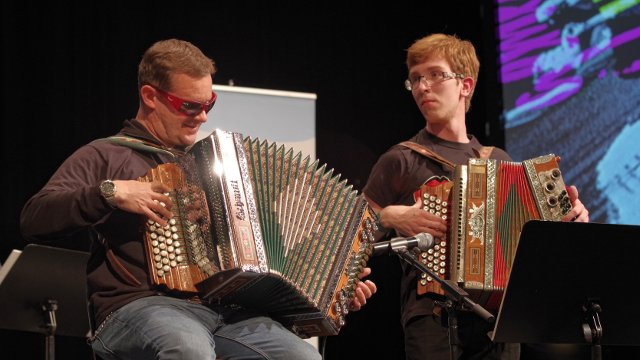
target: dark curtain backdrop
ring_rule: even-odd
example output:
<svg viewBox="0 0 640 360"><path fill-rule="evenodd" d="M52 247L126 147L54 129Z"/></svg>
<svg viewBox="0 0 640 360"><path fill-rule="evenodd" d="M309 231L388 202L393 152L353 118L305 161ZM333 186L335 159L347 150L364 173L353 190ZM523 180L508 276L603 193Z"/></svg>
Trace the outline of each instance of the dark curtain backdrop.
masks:
<svg viewBox="0 0 640 360"><path fill-rule="evenodd" d="M377 157L391 145L407 138L424 126L424 121L403 84L406 75L405 50L414 40L432 32L453 33L470 40L476 45L482 64L480 78L469 117L468 128L486 143L502 146L502 134L498 120L500 95L496 83L496 63L493 6L491 1L450 0L446 1L394 1L375 5L371 2L300 2L284 6L273 2L243 1L183 3L150 2L69 3L63 1L38 5L25 3L2 6L2 164L1 189L2 223L5 233L0 242L0 262L12 249L25 247L19 232L19 214L26 200L40 189L64 159L79 147L93 139L110 135L119 129L122 121L135 115L137 108L136 71L140 56L154 41L174 37L191 41L216 61L219 71L213 81L218 85L232 81L239 86L317 93L317 157L348 179L358 189L362 188ZM328 339L326 346L326 359L401 359L403 354L399 320L398 288L398 260L391 256L370 261L380 290L362 312L350 315L341 335ZM40 336L3 331L2 355L3 359L41 358L44 352ZM61 338L58 342L58 358L68 359L88 357L88 350L82 340ZM86 250L86 243L70 240L60 244L73 249Z"/></svg>

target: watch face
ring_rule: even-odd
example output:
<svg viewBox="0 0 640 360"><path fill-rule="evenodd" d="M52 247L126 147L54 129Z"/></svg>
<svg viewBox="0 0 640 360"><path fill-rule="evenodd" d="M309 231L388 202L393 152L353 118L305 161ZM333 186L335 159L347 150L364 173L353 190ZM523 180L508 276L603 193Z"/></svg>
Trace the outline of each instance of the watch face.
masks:
<svg viewBox="0 0 640 360"><path fill-rule="evenodd" d="M102 182L100 186L100 190L103 196L105 197L109 197L114 195L115 193L115 184L111 181L107 180Z"/></svg>

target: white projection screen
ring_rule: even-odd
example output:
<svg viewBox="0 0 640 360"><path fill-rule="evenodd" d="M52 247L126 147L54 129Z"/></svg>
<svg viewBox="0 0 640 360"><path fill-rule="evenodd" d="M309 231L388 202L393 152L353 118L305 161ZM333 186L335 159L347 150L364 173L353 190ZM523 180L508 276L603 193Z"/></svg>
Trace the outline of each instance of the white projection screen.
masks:
<svg viewBox="0 0 640 360"><path fill-rule="evenodd" d="M315 142L315 116L316 94L221 85L214 85L213 89L217 95L217 100L215 105L208 115L208 121L200 128L199 139L204 138L217 128L227 131L239 132L246 136L284 145L309 156L314 160L316 155Z"/></svg>

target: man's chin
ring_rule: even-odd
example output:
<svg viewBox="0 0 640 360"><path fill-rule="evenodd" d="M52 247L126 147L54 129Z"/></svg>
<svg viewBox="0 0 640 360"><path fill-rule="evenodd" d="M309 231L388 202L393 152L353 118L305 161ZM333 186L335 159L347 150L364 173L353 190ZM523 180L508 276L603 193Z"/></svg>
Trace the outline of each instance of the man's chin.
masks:
<svg viewBox="0 0 640 360"><path fill-rule="evenodd" d="M189 147L193 145L196 141L197 137L197 133L196 135L189 135L181 136L179 140L182 147Z"/></svg>

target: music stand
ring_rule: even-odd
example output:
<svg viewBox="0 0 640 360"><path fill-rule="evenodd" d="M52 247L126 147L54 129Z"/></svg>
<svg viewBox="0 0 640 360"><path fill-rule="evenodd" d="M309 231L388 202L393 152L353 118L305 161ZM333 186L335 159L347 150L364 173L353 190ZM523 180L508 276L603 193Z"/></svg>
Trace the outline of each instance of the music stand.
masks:
<svg viewBox="0 0 640 360"><path fill-rule="evenodd" d="M86 286L86 265L89 257L89 253L32 244L28 244L23 251L14 250L0 269L0 328L45 334L46 359L55 359L55 334L76 337L86 337L90 329L87 309Z"/></svg>
<svg viewBox="0 0 640 360"><path fill-rule="evenodd" d="M640 279L640 274L637 269L640 250L640 226L586 223L530 221L523 228L492 336L494 342L588 344L592 345L592 358L601 357L601 345L640 345L640 332L635 328L640 321L640 308L632 293Z"/></svg>

